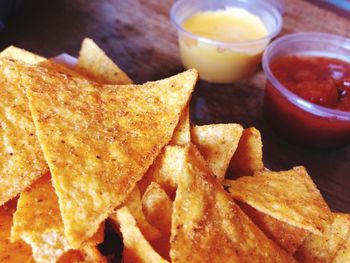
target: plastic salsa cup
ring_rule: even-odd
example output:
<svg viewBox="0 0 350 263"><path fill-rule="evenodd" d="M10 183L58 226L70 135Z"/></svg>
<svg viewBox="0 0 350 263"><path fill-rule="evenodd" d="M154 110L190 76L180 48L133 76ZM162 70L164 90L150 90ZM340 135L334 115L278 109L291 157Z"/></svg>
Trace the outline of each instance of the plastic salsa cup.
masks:
<svg viewBox="0 0 350 263"><path fill-rule="evenodd" d="M333 109L314 104L300 97L285 87L274 75L270 68L270 64L274 59L290 55L337 58L344 61L350 63L350 39L335 35L323 33L298 33L286 35L280 38L275 41L268 46L263 55L263 69L267 78L264 103L264 114L269 123L279 132L296 142L315 148L323 148L341 146L350 142L350 112Z"/></svg>
<svg viewBox="0 0 350 263"><path fill-rule="evenodd" d="M271 4L277 1L241 0L179 0L174 3L170 11L171 20L177 29L181 59L185 68L195 68L199 71L201 79L211 82L218 83L230 83L238 81L249 76L255 72L261 60L262 53L272 38L276 36L280 31L282 26L282 18L278 8L284 7L280 4L277 6ZM184 29L182 25L184 21L196 13L206 11L213 11L222 10L233 7L243 9L256 16L263 22L268 32L265 37L249 41L224 42L215 40L197 35Z"/></svg>

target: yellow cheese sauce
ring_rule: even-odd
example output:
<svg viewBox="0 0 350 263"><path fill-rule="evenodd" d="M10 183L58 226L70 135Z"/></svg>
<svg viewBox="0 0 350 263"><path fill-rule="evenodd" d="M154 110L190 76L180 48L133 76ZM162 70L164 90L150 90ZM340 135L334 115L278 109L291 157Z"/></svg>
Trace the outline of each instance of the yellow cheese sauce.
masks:
<svg viewBox="0 0 350 263"><path fill-rule="evenodd" d="M260 18L241 8L227 8L222 10L198 12L193 15L183 22L182 26L185 30L198 36L213 40L224 42L224 45L203 42L195 38L183 33L179 35L179 43L181 56L183 63L186 68L196 68L200 73L201 78L210 82L223 83L227 83L234 82L248 76L255 71L261 57L261 54L269 41L265 40L259 43L244 43L240 44L238 42L255 40L263 38L269 34L266 27Z"/></svg>
<svg viewBox="0 0 350 263"><path fill-rule="evenodd" d="M260 19L260 18L250 13L246 10L241 8L227 8L224 10L210 11L200 12L195 14L183 22L182 26L186 30L197 35L211 39L226 42L233 42L254 40L265 37L268 33L264 24Z"/></svg>

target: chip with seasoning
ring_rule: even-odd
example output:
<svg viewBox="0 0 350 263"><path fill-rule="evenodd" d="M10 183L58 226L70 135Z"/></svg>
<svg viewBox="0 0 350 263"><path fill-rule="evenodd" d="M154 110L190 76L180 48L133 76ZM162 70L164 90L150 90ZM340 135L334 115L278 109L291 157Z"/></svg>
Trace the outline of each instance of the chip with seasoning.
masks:
<svg viewBox="0 0 350 263"><path fill-rule="evenodd" d="M142 193L144 193L149 185L153 182L159 184L161 188L165 190L169 197L173 200L177 186L177 178L183 172L184 168L186 152L183 147L175 146L166 146L142 179L138 184L140 188Z"/></svg>
<svg viewBox="0 0 350 263"><path fill-rule="evenodd" d="M319 191L303 167L296 167L291 170L280 172L263 172L259 173L254 176L248 176L242 177L236 180L226 180L225 183L232 197L235 199L248 204L254 208L275 218L291 225L297 227L307 230L315 234L321 235L323 230L331 223L333 219L329 208L323 199Z"/></svg>
<svg viewBox="0 0 350 263"><path fill-rule="evenodd" d="M187 160L188 164L187 169L178 179L178 186L173 208L171 235L171 244L170 255L172 262L283 262L295 262L292 256L289 255L270 240L259 230L233 201L206 166L204 159L191 147Z"/></svg>
<svg viewBox="0 0 350 263"><path fill-rule="evenodd" d="M350 235L350 215L338 213L334 213L334 222L327 226L327 227L321 236L312 234L306 238L304 242L295 255L297 259L301 262L309 263L314 262L334 262L333 259L337 256L338 251L342 249ZM340 261L345 263L346 261Z"/></svg>
<svg viewBox="0 0 350 263"><path fill-rule="evenodd" d="M21 67L25 76L23 83L28 89L27 93L31 110L39 139L52 174L55 189L58 196L67 239L73 248L79 248L95 232L102 221L106 219L116 206L122 204L137 182L144 174L157 156L164 145L169 142L183 110L187 104L198 76L197 71L191 70L167 79L155 82L149 82L143 85L109 86L96 85L78 78L72 77L68 79L62 74L52 70L36 67L24 67L14 62L13 67Z"/></svg>
<svg viewBox="0 0 350 263"><path fill-rule="evenodd" d="M3 207L0 207L0 263L16 263L20 262L27 263L33 263L35 262L32 256L32 252L30 246L20 240L15 242L10 242L10 235L12 224L12 215L6 211Z"/></svg>
<svg viewBox="0 0 350 263"><path fill-rule="evenodd" d="M37 64L46 60L47 59L36 54L30 52L26 50L18 48L14 46L11 46L7 48L0 53L0 58L6 57L9 58L16 60L22 61L29 64Z"/></svg>
<svg viewBox="0 0 350 263"><path fill-rule="evenodd" d="M17 209L14 215L13 222L13 226L11 232L11 239L17 241L21 239L31 245L34 259L38 262L55 262L64 254L71 249L65 236L63 224L58 204L58 200L51 182L50 174L47 174L38 180L27 190L21 194L17 205ZM104 238L103 234L104 228L103 225L89 242L90 244L95 245L102 242Z"/></svg>
<svg viewBox="0 0 350 263"><path fill-rule="evenodd" d="M289 253L293 255L301 245L307 236L310 235L310 232L304 229L293 226L285 222L276 219L266 214L259 211L248 205L244 203L238 202L238 203L241 208L258 227L263 231L266 236L275 242L281 247Z"/></svg>
<svg viewBox="0 0 350 263"><path fill-rule="evenodd" d="M148 187L144 194L142 198L142 207L144 212L147 219L153 226L157 226L161 231L164 236L170 236L171 221L172 209L172 202L164 190L160 186L158 183L152 182Z"/></svg>
<svg viewBox="0 0 350 263"><path fill-rule="evenodd" d="M260 132L256 128L252 127L244 130L240 139L237 149L234 154L232 159L231 159L229 168L232 174L233 178L237 178L241 176L247 176L252 175L256 172L264 169L262 148L263 146Z"/></svg>
<svg viewBox="0 0 350 263"><path fill-rule="evenodd" d="M197 146L199 150L206 160L210 168L215 175L218 179L223 180L232 157L237 148L243 129L241 125L237 124L215 124L211 125L197 126L192 127L191 132L191 136L193 144Z"/></svg>
<svg viewBox="0 0 350 263"><path fill-rule="evenodd" d="M141 202L141 196L139 188L136 186L132 192L130 193L128 197L124 203L124 206L128 208L129 212L132 214L136 221L138 226L140 229L145 238L150 241L153 240L158 239L161 235L160 231L156 228L151 225L147 220L143 211L142 205ZM116 211L108 216L114 223L118 223Z"/></svg>
<svg viewBox="0 0 350 263"><path fill-rule="evenodd" d="M142 263L146 263L150 262L155 263L164 263L169 262L162 258L152 247L142 234L136 223L135 219L127 208L123 207L117 211L117 218L119 222L124 244L123 258L123 262L128 263L133 263L137 262Z"/></svg>
<svg viewBox="0 0 350 263"><path fill-rule="evenodd" d="M185 146L191 142L190 128L190 124L189 117L190 119L189 112L189 106L187 106L183 112L180 118L180 120L174 132L173 137L170 143L170 144L174 145Z"/></svg>
<svg viewBox="0 0 350 263"><path fill-rule="evenodd" d="M86 77L99 83L108 84L131 84L133 81L107 56L103 50L101 50L93 40L88 38L85 38L82 43L77 65L76 64L75 70Z"/></svg>
<svg viewBox="0 0 350 263"><path fill-rule="evenodd" d="M9 200L15 197L31 185L34 181L49 171L45 161L43 154L35 133L35 127L28 105L25 88L21 85L22 79L20 71L16 68L11 66L15 63L6 59L2 59L0 65L0 95L1 99L0 104L0 117L1 121L0 138L0 149L1 153L0 160L0 206Z"/></svg>

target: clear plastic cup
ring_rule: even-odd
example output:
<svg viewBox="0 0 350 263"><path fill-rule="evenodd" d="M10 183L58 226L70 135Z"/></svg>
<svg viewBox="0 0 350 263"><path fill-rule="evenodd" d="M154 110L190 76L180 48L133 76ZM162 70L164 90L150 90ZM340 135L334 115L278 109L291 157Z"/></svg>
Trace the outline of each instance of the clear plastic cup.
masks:
<svg viewBox="0 0 350 263"><path fill-rule="evenodd" d="M269 45L265 51L263 57L263 69L267 78L265 93L264 108L264 112L267 119L272 126L286 137L307 146L315 148L324 148L337 146L341 146L350 142L350 112L342 111L321 106L310 102L302 98L285 87L274 75L270 68L270 63L275 59L283 56L292 55L336 58L350 63L350 39L331 34L310 32L311 33L298 33L286 35L276 40Z"/></svg>
<svg viewBox="0 0 350 263"><path fill-rule="evenodd" d="M172 21L178 32L179 46L182 62L185 68L195 68L199 71L201 79L211 82L218 83L232 83L247 77L256 71L257 67L261 60L262 53L272 38L273 38L280 32L282 25L282 18L280 13L275 6L270 3L259 0L179 0L172 6L170 15ZM228 7L233 7L245 9L252 14L258 16L264 24L268 32L266 36L262 38L250 41L224 42L207 38L191 33L183 28L182 23L193 14L204 11L211 11L222 10Z"/></svg>

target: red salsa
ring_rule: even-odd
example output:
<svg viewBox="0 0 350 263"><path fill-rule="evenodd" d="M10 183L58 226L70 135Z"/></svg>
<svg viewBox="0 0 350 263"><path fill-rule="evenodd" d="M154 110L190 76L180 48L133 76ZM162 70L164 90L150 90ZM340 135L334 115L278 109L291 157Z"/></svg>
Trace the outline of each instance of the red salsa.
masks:
<svg viewBox="0 0 350 263"><path fill-rule="evenodd" d="M279 81L283 85L294 93L311 102L325 107L345 111L350 111L350 63L335 58L300 56L285 56L276 59L269 65L273 74Z"/></svg>
<svg viewBox="0 0 350 263"><path fill-rule="evenodd" d="M268 78L265 92L264 111L266 118L274 128L282 133L289 139L307 145L318 148L330 147L343 145L350 142L350 64L344 61L337 59L324 57L292 56L288 55L274 59L269 66L274 77L285 87L293 93L298 95L308 101L328 108L340 110L340 113L333 113L326 111L316 109L312 107L306 107L296 99L290 96L281 89L279 84Z"/></svg>

